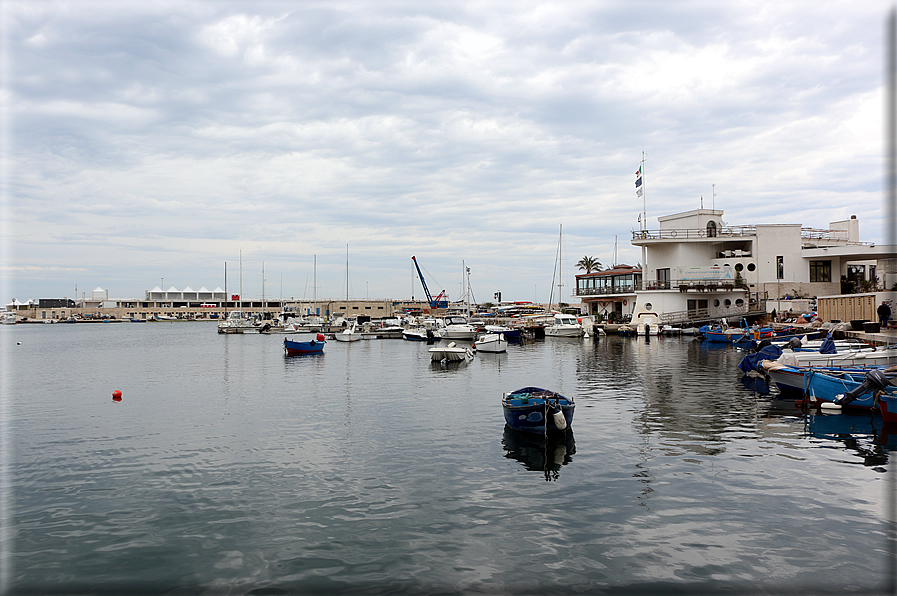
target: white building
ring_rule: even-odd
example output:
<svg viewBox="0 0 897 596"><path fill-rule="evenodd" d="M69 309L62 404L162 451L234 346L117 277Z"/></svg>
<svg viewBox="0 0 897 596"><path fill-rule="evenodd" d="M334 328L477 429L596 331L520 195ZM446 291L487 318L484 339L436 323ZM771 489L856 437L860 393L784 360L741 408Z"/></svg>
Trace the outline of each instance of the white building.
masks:
<svg viewBox="0 0 897 596"><path fill-rule="evenodd" d="M596 287L588 287L587 279L595 279L599 274L577 275L577 293L589 314L606 314L615 311L636 319L645 314L656 312L661 323L672 324L736 317L766 309L764 301L787 297L812 297L849 293L885 283L889 288L897 279L894 247L879 247L859 241L859 222L855 217L831 224L828 230L804 228L799 224L763 224L731 226L723 223L723 210L698 209L658 218L659 229L633 231L632 244L643 248L644 261L641 271L641 280L629 293L605 292Z"/></svg>

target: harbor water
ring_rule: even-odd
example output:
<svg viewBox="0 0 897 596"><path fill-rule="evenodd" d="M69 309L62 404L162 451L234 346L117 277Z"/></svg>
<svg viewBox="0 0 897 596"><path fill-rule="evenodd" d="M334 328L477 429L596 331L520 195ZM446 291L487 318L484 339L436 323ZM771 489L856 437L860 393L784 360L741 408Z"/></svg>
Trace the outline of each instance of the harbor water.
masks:
<svg viewBox="0 0 897 596"><path fill-rule="evenodd" d="M219 335L212 324L182 322L2 326L3 484L2 587L6 593L302 594L731 593L769 594L884 593L892 589L894 544L889 538L897 429L885 428L879 415L806 414L736 369L741 351L688 338L553 338L510 346L506 354L477 354L470 362L446 365L429 361L426 344L392 339L326 344L323 355L284 356L281 335ZM500 399L503 392L535 385L572 397L577 405L570 435L562 440L523 437L505 429Z"/></svg>

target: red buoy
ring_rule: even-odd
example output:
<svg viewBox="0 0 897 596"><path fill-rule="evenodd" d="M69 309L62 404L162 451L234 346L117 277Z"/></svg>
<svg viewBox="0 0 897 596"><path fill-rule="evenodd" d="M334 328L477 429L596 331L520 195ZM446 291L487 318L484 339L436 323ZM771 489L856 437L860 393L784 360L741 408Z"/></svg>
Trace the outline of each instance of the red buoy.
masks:
<svg viewBox="0 0 897 596"><path fill-rule="evenodd" d="M112 394L112 397L113 401L121 401L122 397L122 392L119 390L114 390Z"/></svg>
<svg viewBox="0 0 897 596"><path fill-rule="evenodd" d="M325 337L324 335L319 333L316 337L317 341L325 341Z"/></svg>

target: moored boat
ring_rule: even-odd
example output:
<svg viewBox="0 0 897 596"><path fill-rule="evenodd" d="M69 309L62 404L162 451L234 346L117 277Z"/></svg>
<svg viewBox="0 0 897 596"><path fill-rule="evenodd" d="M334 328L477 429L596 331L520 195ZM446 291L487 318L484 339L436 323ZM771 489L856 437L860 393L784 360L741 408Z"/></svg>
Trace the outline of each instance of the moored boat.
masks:
<svg viewBox="0 0 897 596"><path fill-rule="evenodd" d="M503 334L490 333L483 336L474 342L474 347L476 351L481 352L499 353L507 351L508 342Z"/></svg>
<svg viewBox="0 0 897 596"><path fill-rule="evenodd" d="M585 333L584 329L574 316L561 313L555 313L552 325L545 326L545 337L582 337Z"/></svg>
<svg viewBox="0 0 897 596"><path fill-rule="evenodd" d="M342 331L334 334L334 340L341 342L352 342L359 341L363 339L362 333L360 329L358 329L357 323L354 323Z"/></svg>
<svg viewBox="0 0 897 596"><path fill-rule="evenodd" d="M321 334L317 334L315 338L309 341L297 341L284 338L284 350L286 355L294 355L315 354L323 352L323 348L326 342L325 337Z"/></svg>
<svg viewBox="0 0 897 596"><path fill-rule="evenodd" d="M551 391L536 387L526 387L504 394L502 398L502 403L506 424L511 428L519 431L545 435L564 432L571 426L575 407L573 400Z"/></svg>
<svg viewBox="0 0 897 596"><path fill-rule="evenodd" d="M451 342L446 346L434 346L428 350L430 355L431 361L442 362L440 361L455 362L463 361L468 358L472 358L474 354L472 350L468 347L458 347L455 342Z"/></svg>

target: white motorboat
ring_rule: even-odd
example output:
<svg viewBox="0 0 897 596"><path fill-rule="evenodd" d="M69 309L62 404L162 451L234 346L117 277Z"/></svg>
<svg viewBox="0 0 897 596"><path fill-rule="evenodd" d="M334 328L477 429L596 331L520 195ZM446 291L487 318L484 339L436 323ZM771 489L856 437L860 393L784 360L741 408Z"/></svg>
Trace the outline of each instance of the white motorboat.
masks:
<svg viewBox="0 0 897 596"><path fill-rule="evenodd" d="M473 358L474 354L470 348L457 346L455 342L451 342L446 346L434 346L428 350L431 360L439 362L444 361L452 362L463 361L469 358Z"/></svg>
<svg viewBox="0 0 897 596"><path fill-rule="evenodd" d="M241 334L248 330L257 330L253 323L251 318L244 312L237 310L229 313L227 318L219 321L217 327L218 334Z"/></svg>
<svg viewBox="0 0 897 596"><path fill-rule="evenodd" d="M585 333L584 329L574 316L561 313L554 314L554 323L545 327L545 333L546 337L582 337Z"/></svg>
<svg viewBox="0 0 897 596"><path fill-rule="evenodd" d="M444 316L444 326L439 329L439 336L445 339L458 339L471 340L476 338L477 334L477 328L468 323L466 317L455 315Z"/></svg>
<svg viewBox="0 0 897 596"><path fill-rule="evenodd" d="M473 344L476 351L481 352L499 353L507 351L508 342L503 334L488 333L480 338Z"/></svg>
<svg viewBox="0 0 897 596"><path fill-rule="evenodd" d="M342 331L334 335L334 340L341 342L352 342L364 339L363 335L356 323L354 323Z"/></svg>
<svg viewBox="0 0 897 596"><path fill-rule="evenodd" d="M897 348L876 350L870 349L842 351L835 353L826 354L816 351L802 351L794 352L790 350L783 350L782 355L776 361L787 366L823 366L832 367L837 366L846 367L852 367L868 365L892 365L897 364Z"/></svg>
<svg viewBox="0 0 897 596"><path fill-rule="evenodd" d="M640 312L637 316L633 318L629 325L635 329L637 336L656 336L660 334L659 317L656 312Z"/></svg>
<svg viewBox="0 0 897 596"><path fill-rule="evenodd" d="M0 313L0 324L17 324L17 319L15 313L6 311Z"/></svg>
<svg viewBox="0 0 897 596"><path fill-rule="evenodd" d="M415 327L406 329L402 331L402 335L403 339L411 341L435 341L439 339L439 337L433 330L420 326L422 327Z"/></svg>

